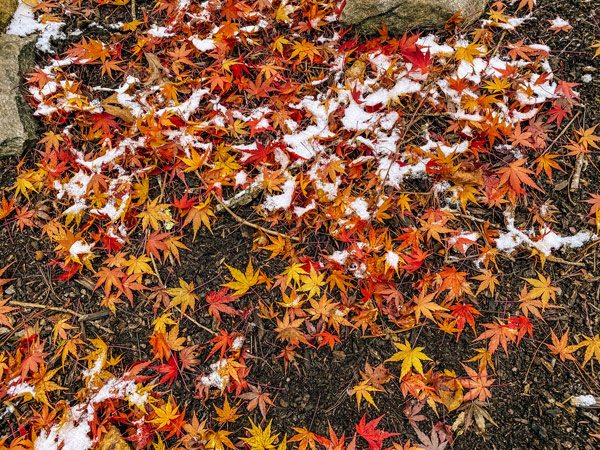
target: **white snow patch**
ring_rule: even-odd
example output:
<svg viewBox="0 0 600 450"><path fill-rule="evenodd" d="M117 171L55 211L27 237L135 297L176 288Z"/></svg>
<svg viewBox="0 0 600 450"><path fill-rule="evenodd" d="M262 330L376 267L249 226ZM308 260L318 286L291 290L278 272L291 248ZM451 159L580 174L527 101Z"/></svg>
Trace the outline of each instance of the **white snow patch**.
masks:
<svg viewBox="0 0 600 450"><path fill-rule="evenodd" d="M292 200L296 184L295 182L295 178L290 178L282 185L282 193L277 195L269 196L266 199L263 205L264 208L270 211L278 209L286 209L290 207Z"/></svg>

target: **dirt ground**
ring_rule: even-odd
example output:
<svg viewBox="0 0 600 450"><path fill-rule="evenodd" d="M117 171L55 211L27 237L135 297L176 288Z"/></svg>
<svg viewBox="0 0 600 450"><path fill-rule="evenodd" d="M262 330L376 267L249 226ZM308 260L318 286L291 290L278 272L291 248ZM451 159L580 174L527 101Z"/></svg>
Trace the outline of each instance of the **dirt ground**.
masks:
<svg viewBox="0 0 600 450"><path fill-rule="evenodd" d="M488 425L485 437L471 431L455 438L454 449L570 449L591 450L600 448L600 441L589 435L600 433L600 415L597 409L573 408L568 400L573 396L600 392L598 363L590 362L584 372L553 357L543 344L550 342L550 329L558 333L569 329L571 336L592 335L600 328L600 256L597 245L586 254L573 250L559 256L577 265L547 262L546 272L561 290L557 298L558 308L536 327L535 339L524 338L518 349L506 357L503 351L495 352L496 382L488 410L496 425ZM355 399L346 392L358 382L366 361L375 367L395 352L390 342L379 338L361 338L357 332L342 331L342 342L333 351L327 348L305 350L297 367L291 366L286 371L277 355L282 345L274 340L276 335L256 314L245 319L227 323L229 330L242 330L248 337L252 355L249 381L259 384L270 393L277 407L269 414L277 431L304 426L317 433L327 434L328 423L340 433L352 434L363 413L357 411ZM69 308L84 314L100 313L101 318L81 322L85 338L100 336L124 357L123 366L152 356L147 337L154 317L151 301L142 299L131 307L125 303L117 305L118 315L104 314L99 304L100 295L90 289L96 282L81 276L67 282L56 281L59 271L49 265L53 249L38 231L19 232L4 224L0 224L0 260L3 264L14 263L5 274L16 279L7 293L13 300ZM582 112L573 126L589 127L600 122L600 58L593 60L589 46L594 39L600 39L600 1L573 0L568 2L540 0L529 23L521 27L517 37L528 43L544 43L553 49L551 63L558 76L570 82L577 82L583 105ZM214 235L201 230L195 240L188 236L184 243L191 249L182 253L181 265L160 270L163 281L181 278L195 283L200 298L219 287L225 276L223 261L235 267L245 267L250 256L268 273L278 270L277 262L267 261L264 253L251 253L251 230L223 214L213 228ZM572 235L586 226L588 206L581 202L591 193L597 193L600 182L600 159L595 151L590 164L584 169L580 190L571 193L565 183L572 175L572 167L566 167L566 173L556 172L554 184L541 184L558 212L555 230ZM536 276L533 260L526 254L515 254L514 261L504 258L498 260L502 279L495 297L479 297L477 308L485 314L479 322L491 322L516 301L523 278ZM468 348L464 339L439 342L440 334L424 326L411 332L420 333L419 342L440 367L454 367L470 358L477 343ZM397 382L386 384L388 395L377 397L382 428L415 439L403 410L407 405ZM172 392L190 412L213 407L193 398L193 374L189 373L174 382ZM28 323L37 318L42 334L51 332L52 311L22 307L19 312ZM0 187L12 186L17 159L0 160ZM212 337L189 321L180 332L195 344L204 344ZM574 28L568 33L554 33L548 30L549 20L559 16L569 21ZM209 328L215 324L199 313L196 321ZM0 343L8 348L11 336L0 334ZM236 211L244 217L252 217L251 207ZM592 76L592 82L582 82L584 73ZM444 420L451 425L457 415L453 414ZM24 156L32 164L34 151Z"/></svg>

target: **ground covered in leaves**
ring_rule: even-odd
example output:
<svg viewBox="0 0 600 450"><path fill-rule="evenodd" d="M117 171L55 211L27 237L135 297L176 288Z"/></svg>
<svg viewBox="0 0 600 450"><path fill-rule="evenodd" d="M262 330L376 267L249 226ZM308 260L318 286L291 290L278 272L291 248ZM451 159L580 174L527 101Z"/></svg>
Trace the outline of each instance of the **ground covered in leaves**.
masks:
<svg viewBox="0 0 600 450"><path fill-rule="evenodd" d="M468 26L454 17L444 29L393 36L383 26L379 34L363 38L338 23L341 1L93 1L27 2L41 25L62 21L62 37L40 52L36 70L24 79L24 94L41 122L41 141L20 159L0 161L2 269L0 276L0 449L89 449L124 439L135 448L236 449L468 449L595 449L599 443L600 275L598 268L600 101L600 5L593 1L492 3L481 21Z"/></svg>

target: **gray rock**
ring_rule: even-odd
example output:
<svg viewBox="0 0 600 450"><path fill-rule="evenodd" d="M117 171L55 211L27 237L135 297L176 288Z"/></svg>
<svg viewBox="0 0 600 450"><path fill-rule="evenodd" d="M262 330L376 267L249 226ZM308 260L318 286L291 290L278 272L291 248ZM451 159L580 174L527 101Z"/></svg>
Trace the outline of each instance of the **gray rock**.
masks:
<svg viewBox="0 0 600 450"><path fill-rule="evenodd" d="M22 93L22 85L23 73L31 72L34 62L34 52L37 36L31 36L24 38L12 35L0 35L0 156L17 155L21 154L25 145L37 141L37 121L32 115L28 104L24 101Z"/></svg>
<svg viewBox="0 0 600 450"><path fill-rule="evenodd" d="M0 0L0 33L4 33L9 23L10 23L14 13L18 5L18 0Z"/></svg>
<svg viewBox="0 0 600 450"><path fill-rule="evenodd" d="M346 5L341 14L340 21L347 25L353 25L362 33L367 34L376 33L381 27L383 21L390 31L403 34L407 29L415 27L430 27L443 25L451 16L462 10L462 17L473 20L479 17L485 9L486 0L347 0Z"/></svg>

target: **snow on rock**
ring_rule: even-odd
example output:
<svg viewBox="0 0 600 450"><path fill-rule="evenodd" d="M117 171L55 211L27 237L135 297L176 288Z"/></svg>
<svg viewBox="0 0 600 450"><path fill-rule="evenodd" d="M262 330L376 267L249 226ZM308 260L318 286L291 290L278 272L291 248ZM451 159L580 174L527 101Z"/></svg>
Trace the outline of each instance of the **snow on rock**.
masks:
<svg viewBox="0 0 600 450"><path fill-rule="evenodd" d="M41 33L35 46L40 50L47 53L52 52L50 41L55 40L66 39L66 35L60 31L65 22L46 21L46 23L40 23L35 17L33 9L28 3L22 1L17 8L9 25L6 30L6 34L16 35L22 37L35 33Z"/></svg>

